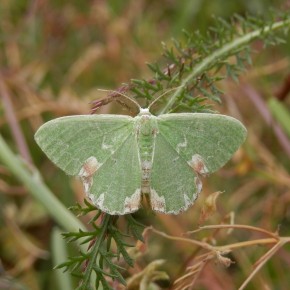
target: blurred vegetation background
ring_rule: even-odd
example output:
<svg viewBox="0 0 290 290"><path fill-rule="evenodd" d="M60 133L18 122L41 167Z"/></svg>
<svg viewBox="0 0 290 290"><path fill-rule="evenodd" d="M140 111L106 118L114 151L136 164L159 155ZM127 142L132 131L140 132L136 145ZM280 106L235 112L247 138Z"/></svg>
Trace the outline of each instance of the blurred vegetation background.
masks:
<svg viewBox="0 0 290 290"><path fill-rule="evenodd" d="M20 156L31 170L35 166L48 186L61 202L67 207L83 200L83 190L79 181L67 176L50 162L34 142L33 136L38 127L46 121L65 115L90 114L90 101L106 96L99 88L114 89L134 78L152 78L145 62L160 61L162 54L161 40L170 45L171 38L182 39L182 29L205 32L213 22L212 14L228 20L235 13L241 14L266 15L271 6L284 11L290 8L290 1L252 0L186 0L182 1L164 0L157 1L143 0L110 1L14 0L0 0L0 131L5 140L15 154ZM223 104L214 109L237 118L245 124L249 132L247 142L235 155L231 162L217 173L204 180L204 189L196 204L186 212L177 216L167 216L142 210L136 214L136 218L146 224L175 236L197 228L205 198L215 191L223 191L217 201L217 210L205 223L210 225L231 222L258 227L274 232L279 229L280 236L290 236L290 164L289 160L290 152L289 132L286 121L289 116L289 102L290 72L289 67L290 38L284 44L264 49L260 41L253 43L253 64L237 83L227 79L220 83L220 88L224 91ZM54 271L52 233L55 223L45 209L32 197L30 193L4 165L0 163L0 289L62 289ZM132 277L156 259L166 259L161 269L166 270L173 282L185 273L197 249L192 245L167 239L153 233L147 233L146 247L138 245L139 250L135 267L127 270L126 277ZM213 262L207 264L200 272L194 289L237 289L252 271L253 265L270 247L255 245L247 248L241 247L230 254L230 258L236 262L228 268ZM290 279L286 269L290 266L290 246L286 245L274 255L253 279L247 289L289 289ZM199 232L193 236L198 240L206 239L222 245L259 238L259 233L237 229L233 231ZM98 113L129 113L113 102L99 109ZM283 108L276 108L278 98ZM78 252L74 249L68 249L73 254ZM83 223L89 221L85 216Z"/></svg>

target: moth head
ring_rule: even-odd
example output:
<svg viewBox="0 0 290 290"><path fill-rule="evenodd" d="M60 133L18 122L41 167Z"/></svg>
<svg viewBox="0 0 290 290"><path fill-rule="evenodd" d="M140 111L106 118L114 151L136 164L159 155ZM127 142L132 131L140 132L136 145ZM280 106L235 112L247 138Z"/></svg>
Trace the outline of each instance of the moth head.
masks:
<svg viewBox="0 0 290 290"><path fill-rule="evenodd" d="M151 115L150 110L149 112L149 108L140 108L139 114L137 115L142 116L147 116Z"/></svg>

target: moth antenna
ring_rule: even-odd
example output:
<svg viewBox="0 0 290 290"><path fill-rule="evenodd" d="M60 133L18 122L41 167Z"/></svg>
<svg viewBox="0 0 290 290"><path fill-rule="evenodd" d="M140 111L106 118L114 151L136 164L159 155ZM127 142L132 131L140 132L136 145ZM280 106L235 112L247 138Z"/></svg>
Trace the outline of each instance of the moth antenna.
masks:
<svg viewBox="0 0 290 290"><path fill-rule="evenodd" d="M183 86L177 86L179 87L172 88L168 90L162 94L152 101L153 102L149 104L148 109L150 109L152 105L156 103L158 100L171 91L175 90Z"/></svg>
<svg viewBox="0 0 290 290"><path fill-rule="evenodd" d="M142 109L140 105L135 100L124 94L118 91L103 89L97 89L100 91L113 93L117 95L120 95L131 101L133 103L139 108L139 112Z"/></svg>

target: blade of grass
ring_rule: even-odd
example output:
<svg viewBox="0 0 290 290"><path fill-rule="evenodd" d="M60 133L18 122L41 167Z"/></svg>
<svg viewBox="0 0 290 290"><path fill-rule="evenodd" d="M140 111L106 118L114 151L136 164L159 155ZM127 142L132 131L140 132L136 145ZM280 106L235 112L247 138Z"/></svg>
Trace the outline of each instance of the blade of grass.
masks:
<svg viewBox="0 0 290 290"><path fill-rule="evenodd" d="M277 139L288 156L290 157L290 144L289 139L281 127L277 122L275 122L269 109L261 95L252 87L247 84L242 84L240 87L241 89L244 93L250 100L255 106L267 124L272 127Z"/></svg>
<svg viewBox="0 0 290 290"><path fill-rule="evenodd" d="M35 199L42 204L52 218L65 230L69 232L77 232L80 230L86 231L86 227L61 203L43 182L39 173L33 168L34 172L28 169L28 165L25 165L24 161L15 155L10 149L0 133L0 161L9 168L11 172L18 180L24 184L24 185ZM87 244L83 243L83 239L78 239L76 242L81 250L85 253L87 250Z"/></svg>
<svg viewBox="0 0 290 290"><path fill-rule="evenodd" d="M290 121L290 115L289 110L287 110L283 103L274 98L271 98L268 102L268 106L271 112L277 121L283 128L289 137L290 137L290 125L289 127Z"/></svg>
<svg viewBox="0 0 290 290"><path fill-rule="evenodd" d="M35 172L31 172L21 159L16 156L11 150L1 135L0 136L0 160L9 168L11 172L18 180L22 182L29 191L33 197L41 203L53 219L63 228L68 231L78 231L79 229L86 230L86 227L61 203L43 182L38 172L35 169Z"/></svg>
<svg viewBox="0 0 290 290"><path fill-rule="evenodd" d="M55 227L52 232L52 241L51 239L52 246L52 250L53 264L56 265L60 264L68 260L66 247L67 245L62 236L59 228ZM54 269L54 274L55 274L58 285L58 289L66 290L70 290L73 289L71 278L71 276L69 272L64 272L60 269Z"/></svg>

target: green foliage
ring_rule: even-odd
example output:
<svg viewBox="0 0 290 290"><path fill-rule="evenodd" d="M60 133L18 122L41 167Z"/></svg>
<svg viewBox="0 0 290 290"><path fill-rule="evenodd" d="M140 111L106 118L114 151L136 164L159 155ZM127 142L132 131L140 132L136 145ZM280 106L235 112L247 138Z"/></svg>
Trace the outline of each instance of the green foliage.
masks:
<svg viewBox="0 0 290 290"><path fill-rule="evenodd" d="M230 23L221 18L216 18L213 26L209 28L206 35L201 34L199 31L191 32L184 31L184 40L179 40L173 39L171 47L163 43L163 58L161 64L157 63L149 63L148 66L154 76L151 80L137 79L132 79L130 84L125 85L110 93L107 98L94 102L92 111L95 112L97 108L112 101L117 99L121 94L132 93L132 97L138 99L145 99L147 105L162 92L175 88L175 93L171 94L171 98L163 98L163 104L159 110L159 113L177 112L211 112L212 102L221 102L221 96L223 92L218 88L218 82L225 78L231 78L236 81L241 73L245 71L246 67L251 64L251 52L250 45L253 41L258 39L263 41L265 46L283 43L285 39L275 30L280 29L286 35L288 31L290 23L289 14L285 13L272 12L271 17L266 19L250 16L244 18L239 15L234 15ZM276 18L283 19L279 22L274 21Z"/></svg>
<svg viewBox="0 0 290 290"><path fill-rule="evenodd" d="M96 278L93 283L96 290L98 289L101 284L104 289L113 289L111 283L107 279L116 280L126 286L126 282L122 275L125 268L118 265L121 259L130 267L133 267L133 261L126 248L134 246L128 243L128 238L132 237L136 240L143 241L142 233L144 228L142 224L136 221L132 215L125 216L128 228L126 233L122 233L118 228L117 223L119 216L112 216L103 213L90 204L88 201L84 200L85 206L76 205L70 209L79 215L85 215L89 213L93 213L93 217L89 222L92 226L94 230L88 231L70 232L62 234L70 243L79 240L83 243L90 243L86 252L80 251L80 255L76 256L70 257L68 261L57 266L57 268L64 268L65 271L69 270L72 274L80 279L80 283L77 289L79 290L94 289L91 282L94 273ZM99 226L95 224L99 222Z"/></svg>

